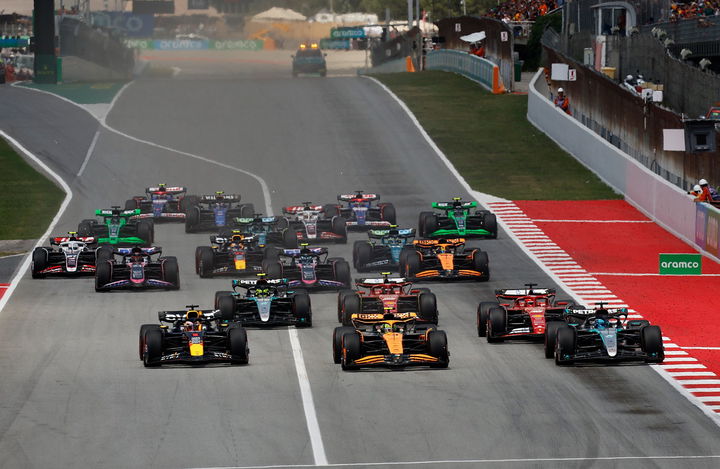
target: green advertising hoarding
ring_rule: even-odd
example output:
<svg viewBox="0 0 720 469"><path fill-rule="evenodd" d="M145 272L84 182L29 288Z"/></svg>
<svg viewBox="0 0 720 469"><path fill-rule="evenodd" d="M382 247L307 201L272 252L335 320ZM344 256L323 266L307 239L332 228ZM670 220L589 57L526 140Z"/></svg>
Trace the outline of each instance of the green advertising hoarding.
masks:
<svg viewBox="0 0 720 469"><path fill-rule="evenodd" d="M659 256L659 274L664 275L701 275L702 271L702 256L699 254L675 254L661 253Z"/></svg>

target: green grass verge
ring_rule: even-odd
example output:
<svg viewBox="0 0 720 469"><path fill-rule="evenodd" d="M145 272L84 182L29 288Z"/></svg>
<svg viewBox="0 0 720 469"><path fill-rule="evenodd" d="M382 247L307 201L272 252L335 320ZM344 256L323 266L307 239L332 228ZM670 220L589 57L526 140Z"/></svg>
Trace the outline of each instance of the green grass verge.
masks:
<svg viewBox="0 0 720 469"><path fill-rule="evenodd" d="M377 79L385 84L406 103L428 133L474 190L511 200L558 200L615 199L623 198L526 120L527 95L493 95L474 82L457 74L435 71L376 75Z"/></svg>
<svg viewBox="0 0 720 469"><path fill-rule="evenodd" d="M4 188L3 196L0 200L0 240L19 239L35 239L42 235L57 211L66 194L24 160L0 137L0 186Z"/></svg>

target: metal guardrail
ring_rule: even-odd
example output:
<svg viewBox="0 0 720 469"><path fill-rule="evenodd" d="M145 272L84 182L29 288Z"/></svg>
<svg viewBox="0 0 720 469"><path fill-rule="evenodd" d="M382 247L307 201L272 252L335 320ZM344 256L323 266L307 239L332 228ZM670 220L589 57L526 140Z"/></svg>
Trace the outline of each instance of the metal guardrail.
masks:
<svg viewBox="0 0 720 469"><path fill-rule="evenodd" d="M493 62L470 54L466 52L451 50L436 50L428 53L427 55L425 68L429 70L439 70L459 73L482 84L492 92L494 88L494 68L497 67Z"/></svg>

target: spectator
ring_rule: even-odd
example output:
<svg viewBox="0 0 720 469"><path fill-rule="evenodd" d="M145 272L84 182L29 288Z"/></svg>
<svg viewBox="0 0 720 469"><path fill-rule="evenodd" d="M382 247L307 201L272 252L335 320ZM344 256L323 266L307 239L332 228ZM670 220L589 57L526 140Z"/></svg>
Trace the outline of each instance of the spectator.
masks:
<svg viewBox="0 0 720 469"><path fill-rule="evenodd" d="M701 188L702 192L701 196L707 194L704 201L720 201L720 196L715 189L709 186L708 182L704 179L700 179L698 183Z"/></svg>
<svg viewBox="0 0 720 469"><path fill-rule="evenodd" d="M691 191L688 192L688 194L696 198L699 197L702 192L700 185L696 184Z"/></svg>
<svg viewBox="0 0 720 469"><path fill-rule="evenodd" d="M570 116L571 112L569 106L569 98L565 94L563 88L558 88L558 94L554 101L555 106L561 109Z"/></svg>

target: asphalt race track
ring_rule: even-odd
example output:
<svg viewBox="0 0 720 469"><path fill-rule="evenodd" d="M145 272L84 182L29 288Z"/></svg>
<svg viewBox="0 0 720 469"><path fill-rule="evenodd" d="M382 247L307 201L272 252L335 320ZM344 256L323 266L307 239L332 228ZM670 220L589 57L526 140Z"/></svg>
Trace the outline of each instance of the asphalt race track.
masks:
<svg viewBox="0 0 720 469"><path fill-rule="evenodd" d="M313 294L314 328L297 331L300 353L292 348L293 329L249 330L250 366L144 369L136 354L139 325L156 321L159 309L180 309L191 303L210 308L214 291L228 289L229 279L199 279L194 272L194 248L208 242L208 234L186 235L181 224L156 225L156 244L180 260L181 291L94 293L92 278L32 280L27 271L0 316L0 468L240 467L349 464L353 467L403 462L392 467L482 467L503 468L718 467L720 450L720 429L648 366L594 366L559 368L542 356L542 345L523 343L488 344L475 333L475 309L480 298L491 299L493 289L531 282L552 286L551 280L502 232L497 239L478 242L490 255L492 277L490 283L431 284L439 302L441 328L447 331L451 354L450 369L343 372L331 359L331 335L336 323L336 294ZM72 186L73 198L55 231L64 234L97 209L119 203L158 182L188 186L193 193L237 192L262 211L266 204L258 181L232 167L260 176L270 188L272 210L303 201L330 203L338 193L360 189L377 192L396 206L400 224L415 226L418 213L434 201L459 196L469 198L399 106L373 81L359 77L291 78L288 70L275 67L261 74L264 80L229 74L194 79L190 69L176 79L136 81L125 90L107 118L108 125L130 136L184 152L177 152L132 140L101 127L80 109L48 95L6 86L0 96L1 107L13 106L15 117L0 116L0 127L49 164ZM351 242L366 235L352 233L348 245L331 245L331 254L351 258ZM84 173L76 176L97 129L101 132ZM298 378L298 364L307 371L308 381ZM309 382L313 401L300 389ZM220 167L189 155L220 162Z"/></svg>

